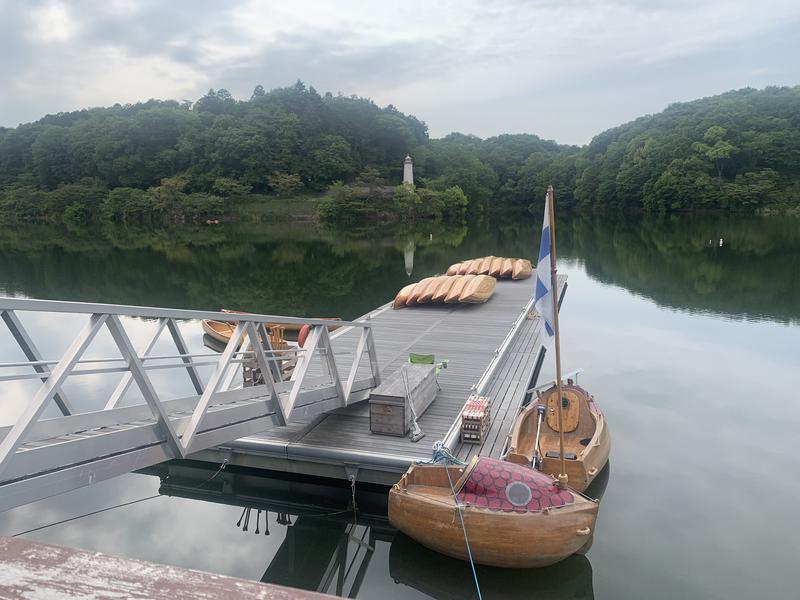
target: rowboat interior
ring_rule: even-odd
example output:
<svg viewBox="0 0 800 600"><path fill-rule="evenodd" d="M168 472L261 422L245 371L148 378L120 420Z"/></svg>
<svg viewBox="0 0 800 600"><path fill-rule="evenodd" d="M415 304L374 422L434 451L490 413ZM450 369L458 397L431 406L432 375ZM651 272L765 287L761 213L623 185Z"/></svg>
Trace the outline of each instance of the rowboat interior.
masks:
<svg viewBox="0 0 800 600"><path fill-rule="evenodd" d="M603 414L592 396L585 390L570 380L562 389L562 394L565 465L570 487L582 492L606 464L610 449L610 439ZM543 393L520 413L512 430L509 448L504 459L518 464L533 465L535 455L542 471L554 475L560 473L560 444L558 412L559 407L557 389L555 385ZM545 407L545 415L542 421L539 436L538 453L536 445L539 406Z"/></svg>

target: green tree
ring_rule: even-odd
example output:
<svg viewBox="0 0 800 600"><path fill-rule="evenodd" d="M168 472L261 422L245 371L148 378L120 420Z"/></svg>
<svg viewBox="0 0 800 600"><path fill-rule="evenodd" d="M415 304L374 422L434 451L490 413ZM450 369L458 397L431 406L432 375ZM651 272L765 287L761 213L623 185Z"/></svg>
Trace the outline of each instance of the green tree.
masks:
<svg viewBox="0 0 800 600"><path fill-rule="evenodd" d="M722 182L724 163L734 152L738 150L733 144L723 139L728 131L724 128L716 125L707 129L703 137L705 143L698 142L694 145L695 150L702 153L714 163L717 174L718 189L722 189Z"/></svg>
<svg viewBox="0 0 800 600"><path fill-rule="evenodd" d="M290 195L300 190L303 185L301 177L297 174L275 172L267 178L270 187L275 191L278 196L285 196Z"/></svg>

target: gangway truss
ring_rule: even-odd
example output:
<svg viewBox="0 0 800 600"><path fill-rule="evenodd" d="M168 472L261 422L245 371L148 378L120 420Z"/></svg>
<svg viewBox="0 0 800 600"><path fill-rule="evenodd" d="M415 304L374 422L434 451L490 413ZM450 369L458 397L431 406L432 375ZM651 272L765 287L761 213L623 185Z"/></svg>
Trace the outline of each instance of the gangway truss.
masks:
<svg viewBox="0 0 800 600"><path fill-rule="evenodd" d="M360 331L354 349L337 347L336 356L352 356L352 362L341 370L347 374L342 378L329 332L330 320L238 313L228 313L16 298L0 298L0 315L26 360L0 363L0 382L36 381L38 385L13 423L0 428L0 511L203 450L270 428L310 419L367 398L370 390L380 383L380 373L370 321L336 321L336 326ZM48 349L41 340L37 346L19 316L31 313L50 315L69 313L86 323L59 358L47 359ZM236 324L222 353L190 352L179 324L208 318ZM87 378L116 373L122 376L101 410L79 410L83 403L62 388L70 378ZM164 369L177 369L187 373L194 394L166 400L151 372ZM273 349L267 329L272 324L310 327L304 348ZM93 358L86 353L103 329L109 332L119 356ZM155 334L136 349L127 329L143 320L156 321ZM242 363L248 363L259 374L248 387L241 386ZM153 353L161 338L171 339L177 352L171 355ZM132 404L122 401L133 387L138 389L144 401ZM285 377L280 365L291 359L294 366L290 377ZM201 371L211 372L204 382Z"/></svg>

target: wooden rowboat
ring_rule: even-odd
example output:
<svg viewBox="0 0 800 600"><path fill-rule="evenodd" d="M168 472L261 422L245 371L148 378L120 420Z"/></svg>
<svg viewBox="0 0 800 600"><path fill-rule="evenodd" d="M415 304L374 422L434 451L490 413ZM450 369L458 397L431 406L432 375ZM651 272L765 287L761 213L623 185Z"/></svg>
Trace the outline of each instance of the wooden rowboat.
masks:
<svg viewBox="0 0 800 600"><path fill-rule="evenodd" d="M450 290L446 296L444 302L447 304L455 303L459 302L459 299L466 286L475 278L475 275L464 275L451 286Z"/></svg>
<svg viewBox="0 0 800 600"><path fill-rule="evenodd" d="M270 328L278 327L282 327L285 332L298 333L303 326L303 324L298 323L273 323L266 326ZM243 311L232 310L223 308L220 312L232 314L256 314ZM312 317L316 319L335 321L340 321L341 317ZM339 327L339 325L332 325L328 327L329 331L333 331Z"/></svg>
<svg viewBox="0 0 800 600"><path fill-rule="evenodd" d="M516 280L528 278L532 273L532 264L530 260L517 258L488 256L480 258L472 259L452 264L446 271L447 276L461 275L488 275L501 279L512 279Z"/></svg>
<svg viewBox="0 0 800 600"><path fill-rule="evenodd" d="M395 309L404 308L410 296L417 284L412 282L411 284L404 286L397 294L393 303L393 308Z"/></svg>
<svg viewBox="0 0 800 600"><path fill-rule="evenodd" d="M443 302L455 283L460 280L463 276L453 275L455 276L448 276L443 278L444 280L439 284L435 293L431 298L431 302L437 303L439 302Z"/></svg>
<svg viewBox="0 0 800 600"><path fill-rule="evenodd" d="M209 336L218 341L227 344L236 326L231 323L208 319L204 319L202 322L202 328Z"/></svg>
<svg viewBox="0 0 800 600"><path fill-rule="evenodd" d="M484 275L488 274L491 268L492 262L495 257L493 256L487 256L481 260L480 265L477 271L477 274Z"/></svg>
<svg viewBox="0 0 800 600"><path fill-rule="evenodd" d="M585 553L591 545L599 505L567 489L559 489L550 476L526 467L486 457L475 457L468 466L413 465L389 492L388 512L390 524L430 549L465 561L468 557L464 536L453 495L454 491L462 512L473 558L477 563L492 566L518 568L544 567L558 562L575 553Z"/></svg>
<svg viewBox="0 0 800 600"><path fill-rule="evenodd" d="M562 388L562 396L566 401L563 414L565 467L569 486L578 491L584 491L607 463L610 451L610 436L603 414L594 399L586 390L569 380ZM525 408L518 416L512 429L509 447L504 460L518 464L531 465L536 455L539 468L545 473L557 475L560 469L558 414L558 394L555 384ZM536 434L539 405L545 408L545 416L542 420L538 452L536 448Z"/></svg>
<svg viewBox="0 0 800 600"><path fill-rule="evenodd" d="M441 284L442 284L447 277L445 276L433 277L417 299L417 303L422 304L431 302L432 298Z"/></svg>
<svg viewBox="0 0 800 600"><path fill-rule="evenodd" d="M424 292L428 285L434 278L432 277L426 277L416 284L415 286L409 294L408 298L406 301L406 306L410 306L416 304L418 299Z"/></svg>
<svg viewBox="0 0 800 600"><path fill-rule="evenodd" d="M526 279L530 277L532 273L532 264L529 260L525 259L517 259L514 263L512 269L512 279L517 280Z"/></svg>
<svg viewBox="0 0 800 600"><path fill-rule="evenodd" d="M495 257L492 261L490 269L488 274L494 277L499 277L502 267L504 259L503 257Z"/></svg>
<svg viewBox="0 0 800 600"><path fill-rule="evenodd" d="M492 295L496 286L496 279L487 275L477 275L465 285L459 296L459 302L464 303L485 303Z"/></svg>
<svg viewBox="0 0 800 600"><path fill-rule="evenodd" d="M398 292L392 304L394 309L431 303L484 303L493 295L496 285L496 279L488 275L461 275L429 277L423 279L419 282L406 285Z"/></svg>
<svg viewBox="0 0 800 600"><path fill-rule="evenodd" d="M201 323L203 330L212 338L217 341L227 345L236 327L235 323L226 322L208 319L204 319ZM268 333L273 349L286 349L290 346L283 337L283 330L281 326L269 326ZM248 340L246 331L242 338L243 341Z"/></svg>

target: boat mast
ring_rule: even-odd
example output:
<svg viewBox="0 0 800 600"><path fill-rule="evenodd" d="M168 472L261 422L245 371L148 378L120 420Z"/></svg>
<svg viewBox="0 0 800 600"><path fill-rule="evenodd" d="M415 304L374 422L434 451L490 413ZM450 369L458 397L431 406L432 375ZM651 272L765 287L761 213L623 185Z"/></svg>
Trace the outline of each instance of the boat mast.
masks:
<svg viewBox="0 0 800 600"><path fill-rule="evenodd" d="M560 461L560 472L557 478L559 487L566 487L568 480L565 467L564 432L563 421L563 406L560 347L559 324L558 296L555 231L554 204L554 193L553 186L549 185L547 191L547 197L549 209L550 246L551 264L551 293L553 301L553 324L555 343L556 380L558 399L558 417Z"/></svg>

